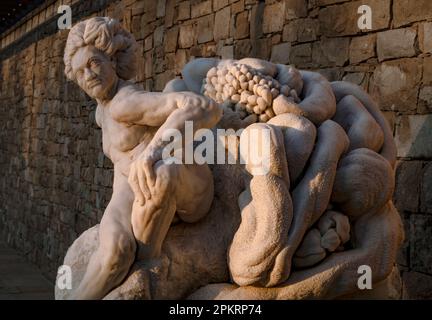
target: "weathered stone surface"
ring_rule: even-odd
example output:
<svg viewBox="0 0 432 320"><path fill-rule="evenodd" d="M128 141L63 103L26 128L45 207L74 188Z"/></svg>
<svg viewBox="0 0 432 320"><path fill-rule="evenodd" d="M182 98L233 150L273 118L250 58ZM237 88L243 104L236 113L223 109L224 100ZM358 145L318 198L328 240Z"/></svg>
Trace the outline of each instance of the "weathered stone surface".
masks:
<svg viewBox="0 0 432 320"><path fill-rule="evenodd" d="M296 22L297 21L291 21L284 25L282 36L282 41L287 42L292 42L297 41L297 36L298 26Z"/></svg>
<svg viewBox="0 0 432 320"><path fill-rule="evenodd" d="M165 13L165 26L166 28L170 28L173 25L176 12L176 6L175 0L167 0L166 4Z"/></svg>
<svg viewBox="0 0 432 320"><path fill-rule="evenodd" d="M286 0L285 3L285 19L288 20L296 19L300 18L308 16L307 15L307 2L302 0Z"/></svg>
<svg viewBox="0 0 432 320"><path fill-rule="evenodd" d="M225 39L229 37L230 23L231 14L230 13L230 7L225 7L225 8L219 11L215 14L214 33L214 40L217 41L221 39Z"/></svg>
<svg viewBox="0 0 432 320"><path fill-rule="evenodd" d="M398 120L398 124L396 127L395 140L397 147L399 157L426 158L432 158L432 144L428 143L432 140L432 132L431 128L432 124L432 115L408 115L406 116L400 116Z"/></svg>
<svg viewBox="0 0 432 320"><path fill-rule="evenodd" d="M416 30L413 28L405 28L403 29L397 29L380 32L377 35L377 52L379 61L381 61L393 58L410 57L416 54L415 48Z"/></svg>
<svg viewBox="0 0 432 320"><path fill-rule="evenodd" d="M249 35L249 28L248 15L249 15L247 11L245 11L240 13L236 16L235 23L235 29L234 38L237 39L247 38Z"/></svg>
<svg viewBox="0 0 432 320"><path fill-rule="evenodd" d="M349 38L321 38L321 42L315 42L313 45L313 60L321 66L342 66L348 61L349 57Z"/></svg>
<svg viewBox="0 0 432 320"><path fill-rule="evenodd" d="M175 72L172 70L167 70L161 73L157 74L156 73L155 79L154 90L157 91L162 91L168 81L174 78L175 78Z"/></svg>
<svg viewBox="0 0 432 320"><path fill-rule="evenodd" d="M393 0L393 22L396 28L397 27L411 23L411 22L424 20L432 17L432 2L428 0L419 0L415 1L405 0Z"/></svg>
<svg viewBox="0 0 432 320"><path fill-rule="evenodd" d="M244 0L240 0L231 4L231 13L234 15L243 11L244 11L245 7L245 2Z"/></svg>
<svg viewBox="0 0 432 320"><path fill-rule="evenodd" d="M271 59L270 59L272 62L277 63L288 64L290 61L291 44L287 42L288 43L283 43L273 46L271 53Z"/></svg>
<svg viewBox="0 0 432 320"><path fill-rule="evenodd" d="M234 57L234 46L230 45L232 46L223 46L220 50L219 54L222 59L233 59Z"/></svg>
<svg viewBox="0 0 432 320"><path fill-rule="evenodd" d="M269 5L265 6L263 15L262 20L262 28L264 33L270 33L275 32L282 31L285 15L285 2L279 2Z"/></svg>
<svg viewBox="0 0 432 320"><path fill-rule="evenodd" d="M429 275L413 271L403 272L403 281L404 285L403 294L403 299L432 299L432 275Z"/></svg>
<svg viewBox="0 0 432 320"><path fill-rule="evenodd" d="M393 196L395 205L400 212L408 211L409 212L418 212L420 191L420 181L417 177L421 176L422 170L422 161L402 161L398 163L396 171L396 181L394 197Z"/></svg>
<svg viewBox="0 0 432 320"><path fill-rule="evenodd" d="M178 36L179 32L179 28L176 26L167 30L165 37L165 51L168 52L174 52L176 48L177 44Z"/></svg>
<svg viewBox="0 0 432 320"><path fill-rule="evenodd" d="M354 1L333 6L326 7L320 10L319 13L320 28L322 33L326 36L335 36L352 35L360 33L357 23L357 21L360 16L357 12L358 8L362 5L366 5L370 6L373 14L372 30L377 30L389 27L390 17L390 0L366 0L364 1Z"/></svg>
<svg viewBox="0 0 432 320"><path fill-rule="evenodd" d="M432 216L430 215L414 214L410 216L410 266L415 270L425 273L432 274L432 255L430 255L432 248L432 243L430 240L430 236L432 233Z"/></svg>
<svg viewBox="0 0 432 320"><path fill-rule="evenodd" d="M197 39L198 43L204 43L213 40L214 19L214 15L208 15L203 17L202 17L197 20L197 33L198 31Z"/></svg>
<svg viewBox="0 0 432 320"><path fill-rule="evenodd" d="M354 73L354 72L352 73L348 73L344 76L343 76L342 80L354 83L358 85L364 87L362 88L366 89L365 84L367 79L365 73L359 72Z"/></svg>
<svg viewBox="0 0 432 320"><path fill-rule="evenodd" d="M294 42L294 41L303 42L315 41L317 39L319 31L318 32L319 26L317 19L311 19L307 18L305 19L301 19L290 21L284 26L282 36L283 41Z"/></svg>
<svg viewBox="0 0 432 320"><path fill-rule="evenodd" d="M348 0L314 0L312 3L316 6L326 6L328 5L340 3L350 1Z"/></svg>
<svg viewBox="0 0 432 320"><path fill-rule="evenodd" d="M432 52L432 22L425 22L418 25L418 34L419 44L420 50L424 53L428 53Z"/></svg>
<svg viewBox="0 0 432 320"><path fill-rule="evenodd" d="M157 2L156 13L156 17L159 18L164 17L166 10L166 1L168 0L161 0Z"/></svg>
<svg viewBox="0 0 432 320"><path fill-rule="evenodd" d="M204 0L206 1L201 1L193 3L191 6L191 18L195 18L209 14L212 12L212 0Z"/></svg>
<svg viewBox="0 0 432 320"><path fill-rule="evenodd" d="M421 113L430 113L432 110L432 86L425 86L420 89L418 103L418 112Z"/></svg>
<svg viewBox="0 0 432 320"><path fill-rule="evenodd" d="M229 4L229 0L214 0L213 3L213 11L217 11L221 9Z"/></svg>
<svg viewBox="0 0 432 320"><path fill-rule="evenodd" d="M164 26L159 26L161 27L156 28L153 34L154 40L154 47L162 45L164 37Z"/></svg>
<svg viewBox="0 0 432 320"><path fill-rule="evenodd" d="M250 40L248 39L243 39L245 40L241 40L237 41L234 47L234 58L238 59L246 57L250 55L252 49L252 45Z"/></svg>
<svg viewBox="0 0 432 320"><path fill-rule="evenodd" d="M175 72L176 74L180 74L182 69L184 66L188 61L188 54L187 50L185 50L179 49L175 54Z"/></svg>
<svg viewBox="0 0 432 320"><path fill-rule="evenodd" d="M423 76L422 81L423 85L428 86L432 86L432 56L427 56L429 57L424 57L423 62Z"/></svg>
<svg viewBox="0 0 432 320"><path fill-rule="evenodd" d="M399 266L402 267L401 269L409 268L409 256L410 256L409 252L410 236L409 237L410 232L410 228L409 213L405 213L400 212L402 220L404 231L405 237L402 245L398 253L398 255L396 261Z"/></svg>
<svg viewBox="0 0 432 320"><path fill-rule="evenodd" d="M290 63L291 63L298 67L307 67L311 64L312 60L312 48L310 43L305 43L307 44L303 44L297 45L292 47L290 51Z"/></svg>
<svg viewBox="0 0 432 320"><path fill-rule="evenodd" d="M356 37L351 40L349 57L350 55L350 63L354 63L354 64L365 61L370 58L375 57L376 39L376 34L371 34L369 35Z"/></svg>
<svg viewBox="0 0 432 320"><path fill-rule="evenodd" d="M178 6L178 10L177 19L180 20L184 20L189 19L191 14L191 10L190 1L181 1Z"/></svg>
<svg viewBox="0 0 432 320"><path fill-rule="evenodd" d="M194 43L195 33L194 26L190 24L188 25L184 25L180 26L179 33L179 38L178 40L180 49L181 48L187 48L191 47Z"/></svg>
<svg viewBox="0 0 432 320"><path fill-rule="evenodd" d="M420 211L426 213L432 214L432 162L428 162L423 169L423 171L421 183L421 190L420 207Z"/></svg>
<svg viewBox="0 0 432 320"><path fill-rule="evenodd" d="M417 59L401 59L382 63L374 71L371 83L370 90L371 94L377 101L381 109L385 110L404 111L412 111L416 109L417 96L421 79L421 60Z"/></svg>

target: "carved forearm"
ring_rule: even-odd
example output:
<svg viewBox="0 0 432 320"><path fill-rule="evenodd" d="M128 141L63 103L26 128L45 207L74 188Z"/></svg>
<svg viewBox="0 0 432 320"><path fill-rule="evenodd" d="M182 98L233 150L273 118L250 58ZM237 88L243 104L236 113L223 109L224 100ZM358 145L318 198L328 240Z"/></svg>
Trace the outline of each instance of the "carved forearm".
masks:
<svg viewBox="0 0 432 320"><path fill-rule="evenodd" d="M192 122L194 134L197 130L205 128L211 128L217 124L222 115L222 110L215 102L206 98L189 93L177 93L177 109L172 112L156 133L149 146L151 148L155 148L160 149L169 143L169 141L164 141L163 136L166 130L177 130L184 137L186 120Z"/></svg>

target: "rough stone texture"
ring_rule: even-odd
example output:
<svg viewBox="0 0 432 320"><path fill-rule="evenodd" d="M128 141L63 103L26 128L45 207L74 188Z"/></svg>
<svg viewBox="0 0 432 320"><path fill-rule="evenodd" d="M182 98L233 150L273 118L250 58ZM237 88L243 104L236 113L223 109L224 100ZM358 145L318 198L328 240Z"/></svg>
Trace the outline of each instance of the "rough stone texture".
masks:
<svg viewBox="0 0 432 320"><path fill-rule="evenodd" d="M403 272L403 281L404 285L403 294L403 299L432 299L432 290L430 289L432 286L432 276L429 275L411 271L412 272Z"/></svg>
<svg viewBox="0 0 432 320"><path fill-rule="evenodd" d="M285 19L287 20L291 20L299 18L306 17L308 12L307 9L307 5L306 1L300 0L289 0L285 1Z"/></svg>
<svg viewBox="0 0 432 320"><path fill-rule="evenodd" d="M230 18L230 7L227 7L215 13L214 33L214 37L215 41L222 39L228 38L229 34L230 22L229 24Z"/></svg>
<svg viewBox="0 0 432 320"><path fill-rule="evenodd" d="M370 91L372 95L377 101L382 109L387 110L399 111L404 112L416 110L417 98L419 87L421 80L421 61L418 59L401 59L399 60L394 60L382 63L374 70Z"/></svg>
<svg viewBox="0 0 432 320"><path fill-rule="evenodd" d="M197 24L198 33L197 38L198 43L205 43L210 41L213 40L214 20L214 16L212 15L208 15L198 19Z"/></svg>
<svg viewBox="0 0 432 320"><path fill-rule="evenodd" d="M352 1L338 5L325 7L319 11L319 17L321 32L326 36L333 36L354 35L360 32L357 25L357 21L359 17L356 10L362 5L366 5L370 6L373 14L372 30L377 30L386 28L389 26L390 18L390 0L368 0L366 1Z"/></svg>
<svg viewBox="0 0 432 320"><path fill-rule="evenodd" d="M245 11L240 13L236 16L235 30L235 34L234 35L235 39L239 39L246 38L249 36L249 28L248 17L248 13L249 12Z"/></svg>
<svg viewBox="0 0 432 320"><path fill-rule="evenodd" d="M432 243L430 240L430 236L432 233L432 216L429 215L414 214L410 216L410 229L411 234L410 245L410 258L411 266L414 270L418 270L420 272L430 274L432 273L432 255L429 254L432 249Z"/></svg>
<svg viewBox="0 0 432 320"><path fill-rule="evenodd" d="M190 48L194 43L194 28L192 24L188 24L190 25L184 25L180 27L179 36L179 48Z"/></svg>
<svg viewBox="0 0 432 320"><path fill-rule="evenodd" d="M185 20L190 18L191 7L190 6L190 1L184 1L179 3L177 13L177 19L180 20Z"/></svg>
<svg viewBox="0 0 432 320"><path fill-rule="evenodd" d="M395 139L398 150L398 156L401 157L424 158L428 158L432 157L432 144L428 143L432 140L432 132L431 128L432 122L432 115L409 115L399 117L399 123L396 127Z"/></svg>
<svg viewBox="0 0 432 320"><path fill-rule="evenodd" d="M406 211L413 212L418 212L419 199L420 193L420 182L418 178L422 173L422 167L423 163L420 161L403 161L399 162L396 170L396 181L394 197L395 205L401 213L402 212ZM408 184L411 188L405 188Z"/></svg>
<svg viewBox="0 0 432 320"><path fill-rule="evenodd" d="M199 1L192 4L191 9L191 18L194 18L206 15L211 13L212 11L212 0L207 0L203 1Z"/></svg>
<svg viewBox="0 0 432 320"><path fill-rule="evenodd" d="M421 51L424 53L428 53L432 52L432 22L425 22L420 24L419 23L418 30L419 46Z"/></svg>
<svg viewBox="0 0 432 320"><path fill-rule="evenodd" d="M264 13L262 19L262 27L264 33L268 33L282 31L285 15L285 2L279 2L266 6L264 9Z"/></svg>
<svg viewBox="0 0 432 320"><path fill-rule="evenodd" d="M420 206L421 212L432 214L432 163L430 163L425 166L423 170L423 174L421 182L421 193L420 202L421 208Z"/></svg>
<svg viewBox="0 0 432 320"><path fill-rule="evenodd" d="M313 52L313 60L323 66L342 66L348 61L349 55L349 38L321 38L321 41L318 43L314 43Z"/></svg>
<svg viewBox="0 0 432 320"><path fill-rule="evenodd" d="M376 38L375 33L370 35L363 36L357 37L352 39L350 45L350 54L349 52L350 59L350 63L356 64L357 63L362 62L366 60L375 56Z"/></svg>
<svg viewBox="0 0 432 320"><path fill-rule="evenodd" d="M287 42L288 43L283 43L273 46L271 54L271 61L275 63L278 63L287 64L290 62L289 60L291 48L291 44Z"/></svg>
<svg viewBox="0 0 432 320"><path fill-rule="evenodd" d="M408 144L416 139L409 133L417 131L426 136L431 129L420 120L409 120L408 115L422 114L427 115L432 112L432 57L415 53L413 57L378 63L374 47L375 39L381 31L417 28L418 46L421 53L430 53L430 35L432 12L430 0L383 0L375 1L319 0L309 1L305 12L305 1L286 0L283 16L278 18L274 32L263 34L263 15L266 8L277 3L273 1L260 2L247 0L231 1L224 0L206 1L200 14L196 6L199 1L184 1L168 0L156 5L144 5L148 1L121 0L112 3L97 15L117 12L126 27L133 32L143 50L139 64L137 82L147 90L163 89L165 83L178 73L180 66L191 57L221 55L225 58L242 58L251 54L270 57L273 48L281 43L290 43L292 54L287 62L296 64L303 68L318 70L331 80L346 80L359 84L373 94L386 117L395 123L398 145L402 146L403 161L423 161L424 173L418 176L414 185L420 181L420 206L417 213L431 213L427 198L431 194L426 172L431 162L430 151L425 153L430 143L418 144L413 150L419 150L404 158L411 148ZM81 232L99 221L111 194L110 179L111 165L100 151L101 138L100 131L94 124L93 103L63 76L62 54L68 30L48 32L46 37L34 43L27 41L21 49L4 56L3 50L14 38L19 40L31 27L17 29L10 35L2 36L1 46L0 141L0 201L3 205L0 221L0 230L3 238L38 265L53 279L58 265L67 248ZM198 28L187 26L180 41L180 29L188 25L196 26L198 19L217 14L228 7L230 11L220 23L224 31L219 40L198 43ZM350 40L348 60L341 66L320 56L322 39L345 36ZM371 5L373 14L373 30L365 34L357 29L357 9L361 3ZM153 32L164 24L163 45L155 48ZM410 194L411 183L398 187L397 193ZM423 286L418 286L419 297L429 289L426 280ZM405 270L414 274L419 271L410 264ZM414 206L403 200L403 205L411 210ZM395 49L390 54L397 56L403 54ZM195 15L204 15L191 19L192 5ZM85 19L85 4L80 11ZM84 157L78 150L88 150ZM165 16L161 15L165 3ZM412 126L424 126L417 130ZM407 233L408 240L413 236Z"/></svg>
<svg viewBox="0 0 432 320"><path fill-rule="evenodd" d="M416 29L410 28L406 28L404 29L398 29L385 31L377 33L377 48L378 60L381 61L393 58L410 57L416 55L415 47Z"/></svg>
<svg viewBox="0 0 432 320"><path fill-rule="evenodd" d="M432 2L428 0L420 0L416 1L404 0L393 0L393 22L396 28L397 27L411 23L411 22L424 20L432 17Z"/></svg>

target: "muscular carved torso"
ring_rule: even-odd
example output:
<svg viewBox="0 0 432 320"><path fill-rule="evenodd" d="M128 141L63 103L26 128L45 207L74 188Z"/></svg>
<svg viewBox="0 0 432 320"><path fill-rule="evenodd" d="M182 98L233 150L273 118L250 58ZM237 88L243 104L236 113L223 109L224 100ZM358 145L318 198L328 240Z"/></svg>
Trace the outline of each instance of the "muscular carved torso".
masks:
<svg viewBox="0 0 432 320"><path fill-rule="evenodd" d="M149 144L159 127L155 127L132 124L116 121L112 116L110 110L110 106L117 104L124 104L126 100L124 97L130 95L138 95L136 89L131 83L120 88L112 100L106 105L98 105L96 112L96 121L102 130L102 136L103 152L115 165L119 166L122 172L127 174L129 165L146 147Z"/></svg>

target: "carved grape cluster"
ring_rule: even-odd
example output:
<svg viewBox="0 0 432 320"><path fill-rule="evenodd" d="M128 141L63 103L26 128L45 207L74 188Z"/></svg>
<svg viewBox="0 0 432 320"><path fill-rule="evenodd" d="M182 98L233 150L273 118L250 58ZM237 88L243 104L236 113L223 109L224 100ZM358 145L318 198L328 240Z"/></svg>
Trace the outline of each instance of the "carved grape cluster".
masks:
<svg viewBox="0 0 432 320"><path fill-rule="evenodd" d="M296 91L287 85L281 85L277 80L254 69L245 64L233 63L224 66L211 68L204 79L201 92L208 97L223 105L223 108L229 108L239 113L241 118L250 122L266 122L275 116L272 105L275 98L280 95L284 95L289 100L295 103L301 102Z"/></svg>

